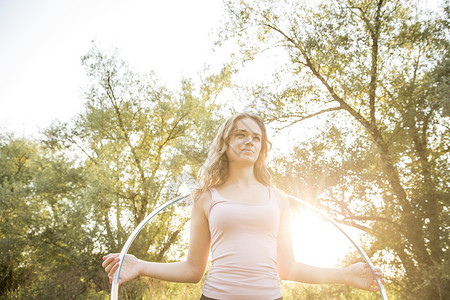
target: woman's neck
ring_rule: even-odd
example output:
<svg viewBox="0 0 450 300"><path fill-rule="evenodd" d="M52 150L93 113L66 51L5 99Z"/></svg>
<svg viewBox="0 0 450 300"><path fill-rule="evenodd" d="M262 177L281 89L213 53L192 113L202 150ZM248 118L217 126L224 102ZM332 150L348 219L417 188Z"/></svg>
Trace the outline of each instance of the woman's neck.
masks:
<svg viewBox="0 0 450 300"><path fill-rule="evenodd" d="M254 172L253 165L249 166L230 166L229 170L229 174L227 180L226 179L226 184L227 184L250 185L259 183L254 175Z"/></svg>

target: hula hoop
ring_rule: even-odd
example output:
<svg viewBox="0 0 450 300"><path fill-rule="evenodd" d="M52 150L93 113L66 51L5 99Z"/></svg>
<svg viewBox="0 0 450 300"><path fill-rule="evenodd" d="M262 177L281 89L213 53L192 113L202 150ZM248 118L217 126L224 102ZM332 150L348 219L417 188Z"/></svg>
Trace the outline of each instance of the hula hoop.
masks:
<svg viewBox="0 0 450 300"><path fill-rule="evenodd" d="M161 211L170 206L188 197L190 194L178 197L177 197L165 203L154 210L137 226L127 240L122 249L119 256L120 260L119 268L118 268L113 277L111 291L111 300L117 300L118 298L119 277L123 262L126 254L129 248L137 235L148 222ZM286 194L287 197L291 199L301 203L320 215L325 218L335 226L352 243L362 256L369 267L375 279L379 289L382 300L388 300L387 295L383 285L381 281L375 274L374 267L370 259L364 251L333 219L312 205L305 201L291 195Z"/></svg>
<svg viewBox="0 0 450 300"><path fill-rule="evenodd" d="M155 216L160 212L169 206L182 200L189 196L189 194L183 196L177 197L165 203L154 210L143 220L141 222L134 230L127 240L122 249L119 256L120 260L119 268L114 274L112 282L111 293L111 300L118 300L118 295L119 277L121 269L124 259L124 257L132 243L137 235L146 224Z"/></svg>

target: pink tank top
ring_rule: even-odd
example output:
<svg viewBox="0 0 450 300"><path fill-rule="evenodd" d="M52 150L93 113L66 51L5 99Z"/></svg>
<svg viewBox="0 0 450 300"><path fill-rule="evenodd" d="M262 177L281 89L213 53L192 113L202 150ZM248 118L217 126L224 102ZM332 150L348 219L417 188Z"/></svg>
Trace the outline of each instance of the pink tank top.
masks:
<svg viewBox="0 0 450 300"><path fill-rule="evenodd" d="M280 211L277 200L271 188L269 202L257 204L239 203L222 197L215 188L211 188L212 199L208 218L211 237L211 265L202 292L206 297L223 300L233 299L249 299L272 300L282 297L277 270L277 237L280 218Z"/></svg>

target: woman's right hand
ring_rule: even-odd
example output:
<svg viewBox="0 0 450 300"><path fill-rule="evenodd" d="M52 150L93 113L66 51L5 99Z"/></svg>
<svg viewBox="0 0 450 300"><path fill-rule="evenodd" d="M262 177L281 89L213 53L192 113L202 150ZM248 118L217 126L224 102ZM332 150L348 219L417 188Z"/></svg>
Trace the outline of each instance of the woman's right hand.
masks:
<svg viewBox="0 0 450 300"><path fill-rule="evenodd" d="M141 261L134 256L135 255L125 254L124 261L121 268L119 280L119 285L134 278L140 275ZM119 253L112 253L114 254L109 254L103 257L103 261L102 266L108 274L109 280L111 284L114 274L119 267L120 263Z"/></svg>
<svg viewBox="0 0 450 300"><path fill-rule="evenodd" d="M376 280L373 276L372 272L368 264L362 262L358 262L349 266L349 267L345 268L347 274L346 279L348 284L354 287L361 289L368 290L374 292L379 291ZM379 267L375 267L374 270L375 275L380 279L383 284L384 282L383 273Z"/></svg>

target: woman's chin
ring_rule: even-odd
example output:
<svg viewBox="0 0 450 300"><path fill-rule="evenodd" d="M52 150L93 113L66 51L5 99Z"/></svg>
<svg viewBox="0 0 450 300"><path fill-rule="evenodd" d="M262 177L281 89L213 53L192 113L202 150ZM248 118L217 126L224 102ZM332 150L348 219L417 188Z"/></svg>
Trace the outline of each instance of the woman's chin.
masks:
<svg viewBox="0 0 450 300"><path fill-rule="evenodd" d="M251 166L255 164L256 160L255 158L251 157L241 157L235 161L236 166L237 165L240 165Z"/></svg>

